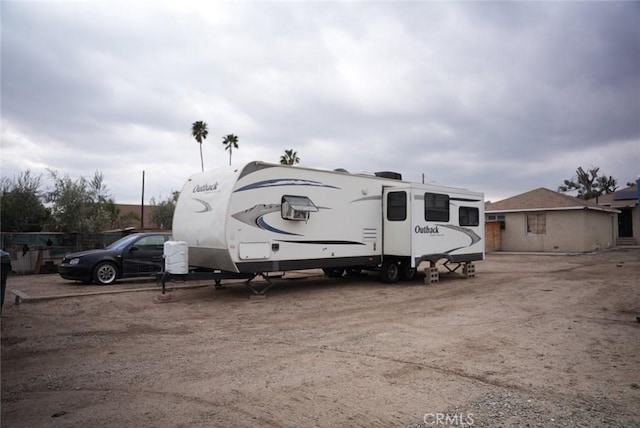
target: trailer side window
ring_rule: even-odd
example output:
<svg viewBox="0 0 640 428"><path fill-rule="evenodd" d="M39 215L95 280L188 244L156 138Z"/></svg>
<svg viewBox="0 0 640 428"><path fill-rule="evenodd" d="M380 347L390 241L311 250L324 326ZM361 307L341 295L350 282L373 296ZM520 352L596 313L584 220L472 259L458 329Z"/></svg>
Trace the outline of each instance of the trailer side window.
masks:
<svg viewBox="0 0 640 428"><path fill-rule="evenodd" d="M396 192L389 192L387 195L387 219L390 221L402 221L406 220L407 214L406 215L407 207L407 199L406 192L402 191L398 191Z"/></svg>
<svg viewBox="0 0 640 428"><path fill-rule="evenodd" d="M479 226L479 209L474 207L459 207L459 226Z"/></svg>
<svg viewBox="0 0 640 428"><path fill-rule="evenodd" d="M425 221L435 221L448 222L450 217L449 208L449 196L444 194L425 193L424 197L425 205Z"/></svg>
<svg viewBox="0 0 640 428"><path fill-rule="evenodd" d="M303 221L308 221L311 212L318 212L318 209L312 201L307 196L300 196L286 195L282 197L281 204L281 215L283 219Z"/></svg>

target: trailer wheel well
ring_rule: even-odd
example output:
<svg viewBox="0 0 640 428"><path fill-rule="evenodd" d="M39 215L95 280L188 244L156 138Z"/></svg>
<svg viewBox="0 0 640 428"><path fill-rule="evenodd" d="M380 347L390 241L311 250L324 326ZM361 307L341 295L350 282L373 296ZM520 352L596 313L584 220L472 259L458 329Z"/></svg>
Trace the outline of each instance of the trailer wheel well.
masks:
<svg viewBox="0 0 640 428"><path fill-rule="evenodd" d="M406 260L402 260L400 264L400 281L413 281L416 277L417 269L411 267L410 259L407 258Z"/></svg>

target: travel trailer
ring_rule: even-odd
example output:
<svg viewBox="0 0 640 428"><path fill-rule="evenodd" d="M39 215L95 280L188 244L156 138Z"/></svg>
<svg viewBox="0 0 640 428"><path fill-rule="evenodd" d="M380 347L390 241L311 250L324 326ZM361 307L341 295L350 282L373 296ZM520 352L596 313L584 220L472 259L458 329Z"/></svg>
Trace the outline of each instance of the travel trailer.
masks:
<svg viewBox="0 0 640 428"><path fill-rule="evenodd" d="M188 249L188 264L193 267L237 274L260 274L321 267L328 276L336 276L368 269L378 269L384 282L412 279L420 263L427 262L432 266L442 259L461 265L484 259L484 197L482 193L443 186L402 181L400 174L390 172L370 173L352 173L342 170L334 171L254 162L238 167L229 167L193 174L184 185L176 205L173 223L173 238L185 242Z"/></svg>

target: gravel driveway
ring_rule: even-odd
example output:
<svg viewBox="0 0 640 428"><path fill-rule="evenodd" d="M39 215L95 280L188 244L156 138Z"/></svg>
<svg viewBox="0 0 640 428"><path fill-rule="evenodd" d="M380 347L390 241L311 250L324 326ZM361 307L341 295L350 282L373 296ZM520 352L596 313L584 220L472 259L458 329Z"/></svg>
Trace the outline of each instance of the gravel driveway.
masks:
<svg viewBox="0 0 640 428"><path fill-rule="evenodd" d="M439 283L424 285L421 280L393 285L380 283L375 275L329 279L316 270L285 274L268 293L267 299L252 299L241 282L230 283L222 290L204 283L173 284L188 287L171 291L172 301L160 303L154 282L123 282L110 287L87 286L63 281L56 275L9 277L8 288L29 297L56 297L16 304L9 290L2 315L2 427L74 426L167 427L259 426L264 427L421 427L444 426L511 427L640 426L640 255L640 248L579 255L513 255L494 253L476 265L476 278L441 274Z"/></svg>

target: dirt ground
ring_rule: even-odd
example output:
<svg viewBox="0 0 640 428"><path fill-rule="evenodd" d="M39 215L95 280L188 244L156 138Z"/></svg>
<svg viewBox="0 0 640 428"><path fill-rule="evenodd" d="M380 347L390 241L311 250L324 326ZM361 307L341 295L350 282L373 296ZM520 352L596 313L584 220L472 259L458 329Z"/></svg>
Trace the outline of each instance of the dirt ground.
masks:
<svg viewBox="0 0 640 428"><path fill-rule="evenodd" d="M252 299L241 282L217 290L205 283L172 284L198 287L171 290L172 302L158 303L159 290L153 282L125 282L109 287L87 286L63 281L56 275L9 277L7 296L1 320L2 427L74 426L171 427L259 426L264 427L416 427L447 426L509 427L640 426L640 260L640 248L579 255L524 255L490 254L476 265L476 278L465 279L458 274L441 275L439 283L424 285L421 278L413 283L381 284L375 275L329 279L317 271L285 274L263 299ZM18 290L28 297L51 296L72 293L85 295L16 303L10 290ZM125 291L111 294L91 294L102 291Z"/></svg>

